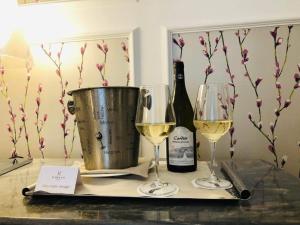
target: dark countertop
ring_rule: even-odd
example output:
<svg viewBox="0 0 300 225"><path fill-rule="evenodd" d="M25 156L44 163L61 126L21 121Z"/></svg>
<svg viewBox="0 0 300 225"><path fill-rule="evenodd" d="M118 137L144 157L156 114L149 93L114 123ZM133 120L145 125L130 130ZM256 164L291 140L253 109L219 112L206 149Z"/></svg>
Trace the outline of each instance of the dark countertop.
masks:
<svg viewBox="0 0 300 225"><path fill-rule="evenodd" d="M71 224L107 224L124 225L131 224L135 225L140 224L202 224L216 225L223 224L300 224L300 180L280 169L274 169L272 165L263 161L240 161L235 165L241 177L249 188L253 190L253 197L249 200L232 201L218 200L186 200L164 199L144 199L110 198L80 197L82 198L64 197L23 197L21 191L23 187L30 184L36 180L38 171L28 170L29 165L18 169L0 177L1 192L0 193L0 224L21 224L25 225L44 224L62 224L66 225Z"/></svg>

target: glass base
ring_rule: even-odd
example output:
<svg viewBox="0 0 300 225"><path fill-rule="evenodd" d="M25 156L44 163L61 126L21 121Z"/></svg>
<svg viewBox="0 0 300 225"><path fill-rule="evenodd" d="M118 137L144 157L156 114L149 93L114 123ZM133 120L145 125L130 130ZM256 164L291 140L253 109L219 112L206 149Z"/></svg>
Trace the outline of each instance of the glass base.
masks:
<svg viewBox="0 0 300 225"><path fill-rule="evenodd" d="M157 181L153 181L153 182L142 184L137 189L140 194L144 196L155 197L168 197L177 194L179 190L179 187L175 184L171 184L167 182Z"/></svg>
<svg viewBox="0 0 300 225"><path fill-rule="evenodd" d="M201 188L208 189L228 189L233 187L232 183L231 182L227 180L221 179L212 180L211 178L196 178L198 179L194 179L193 182L194 186Z"/></svg>

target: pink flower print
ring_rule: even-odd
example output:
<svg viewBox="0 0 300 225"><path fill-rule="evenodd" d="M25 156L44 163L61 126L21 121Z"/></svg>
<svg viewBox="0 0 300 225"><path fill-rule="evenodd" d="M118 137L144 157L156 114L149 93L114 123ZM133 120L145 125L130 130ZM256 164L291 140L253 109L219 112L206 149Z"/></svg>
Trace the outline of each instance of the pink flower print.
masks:
<svg viewBox="0 0 300 225"><path fill-rule="evenodd" d="M206 68L205 72L206 76L207 76L213 73L214 70L213 69L210 65Z"/></svg>
<svg viewBox="0 0 300 225"><path fill-rule="evenodd" d="M263 79L264 78L261 77L257 78L257 80L255 82L256 87L260 84Z"/></svg>
<svg viewBox="0 0 300 225"><path fill-rule="evenodd" d="M270 124L270 129L273 134L274 132L274 123L272 121Z"/></svg>
<svg viewBox="0 0 300 225"><path fill-rule="evenodd" d="M275 84L275 85L277 89L281 89L282 88L281 83L277 81Z"/></svg>
<svg viewBox="0 0 300 225"><path fill-rule="evenodd" d="M23 114L25 111L23 105L24 104L20 104L19 109Z"/></svg>
<svg viewBox="0 0 300 225"><path fill-rule="evenodd" d="M278 117L280 116L280 112L279 109L275 109L275 116ZM279 101L281 102L281 100ZM281 104L282 103L280 103L280 104Z"/></svg>
<svg viewBox="0 0 300 225"><path fill-rule="evenodd" d="M273 146L274 145L268 145L268 147L269 151L273 153L274 155L275 150Z"/></svg>
<svg viewBox="0 0 300 225"><path fill-rule="evenodd" d="M10 124L5 125L7 126L7 129L9 133L12 133L12 129L10 125Z"/></svg>
<svg viewBox="0 0 300 225"><path fill-rule="evenodd" d="M21 121L24 122L26 121L26 114L24 112L21 116Z"/></svg>
<svg viewBox="0 0 300 225"><path fill-rule="evenodd" d="M56 73L60 78L61 76L61 74L60 70L59 71L57 68Z"/></svg>
<svg viewBox="0 0 300 225"><path fill-rule="evenodd" d="M108 50L108 46L106 43L105 44L103 40L103 45L99 44L97 44L97 47L105 54L107 54Z"/></svg>
<svg viewBox="0 0 300 225"><path fill-rule="evenodd" d="M223 51L226 55L227 53L227 46L225 44L223 47Z"/></svg>
<svg viewBox="0 0 300 225"><path fill-rule="evenodd" d="M179 45L182 49L185 45L185 42L183 38L181 36L178 41L179 41Z"/></svg>
<svg viewBox="0 0 300 225"><path fill-rule="evenodd" d="M205 46L205 41L203 36L199 36L199 43L203 46Z"/></svg>
<svg viewBox="0 0 300 225"><path fill-rule="evenodd" d="M296 81L297 83L300 81L300 77L299 73L295 73L294 76L295 83Z"/></svg>
<svg viewBox="0 0 300 225"><path fill-rule="evenodd" d="M108 86L108 82L105 78L102 85L105 87Z"/></svg>
<svg viewBox="0 0 300 225"><path fill-rule="evenodd" d="M270 33L274 40L276 40L277 36L277 31L279 27L275 27L273 31L270 31Z"/></svg>
<svg viewBox="0 0 300 225"><path fill-rule="evenodd" d="M39 107L40 105L40 97L36 97L36 103Z"/></svg>
<svg viewBox="0 0 300 225"><path fill-rule="evenodd" d="M262 105L262 100L261 99L257 99L256 102L257 107L260 108Z"/></svg>
<svg viewBox="0 0 300 225"><path fill-rule="evenodd" d="M276 97L277 102L278 100L279 105L281 105L281 101L282 99L280 95Z"/></svg>
<svg viewBox="0 0 300 225"><path fill-rule="evenodd" d="M45 142L44 137L41 137L39 141L40 146L40 150L43 150L41 149L45 148Z"/></svg>
<svg viewBox="0 0 300 225"><path fill-rule="evenodd" d="M215 41L216 46L219 42L219 37L216 37L215 40Z"/></svg>
<svg viewBox="0 0 300 225"><path fill-rule="evenodd" d="M241 63L244 64L245 64L249 61L248 54L248 50L247 49L243 49L242 54L242 59Z"/></svg>
<svg viewBox="0 0 300 225"><path fill-rule="evenodd" d="M43 121L46 122L48 118L48 115L46 114L44 114Z"/></svg>
<svg viewBox="0 0 300 225"><path fill-rule="evenodd" d="M178 37L178 42L174 37L173 39L173 43L177 45L178 46L180 50L180 54L179 59L182 60L183 48L185 46L185 42L183 38L184 37L182 37L179 35L178 34L179 39Z"/></svg>
<svg viewBox="0 0 300 225"><path fill-rule="evenodd" d="M59 98L59 103L63 105L64 105L64 101L63 98Z"/></svg>
<svg viewBox="0 0 300 225"><path fill-rule="evenodd" d="M257 124L258 129L261 130L262 128L262 121L259 121Z"/></svg>
<svg viewBox="0 0 300 225"><path fill-rule="evenodd" d="M230 98L230 102L233 106L235 103L235 98Z"/></svg>
<svg viewBox="0 0 300 225"><path fill-rule="evenodd" d="M104 64L96 64L96 66L100 73L102 73L103 67L104 69Z"/></svg>
<svg viewBox="0 0 300 225"><path fill-rule="evenodd" d="M0 66L0 72L2 76L4 75L5 71L3 66Z"/></svg>
<svg viewBox="0 0 300 225"><path fill-rule="evenodd" d="M87 44L85 43L83 47L80 48L80 51L81 55L85 55L84 54L86 50Z"/></svg>
<svg viewBox="0 0 300 225"><path fill-rule="evenodd" d="M251 122L252 120L252 114L250 113L248 113L248 118Z"/></svg>
<svg viewBox="0 0 300 225"><path fill-rule="evenodd" d="M279 37L276 42L275 44L278 46L282 44L283 40L283 38Z"/></svg>
<svg viewBox="0 0 300 225"><path fill-rule="evenodd" d="M108 51L108 46L105 42L103 45L103 48L105 55Z"/></svg>
<svg viewBox="0 0 300 225"><path fill-rule="evenodd" d="M128 52L128 49L125 43L123 41L121 44L122 49L124 52Z"/></svg>
<svg viewBox="0 0 300 225"><path fill-rule="evenodd" d="M38 93L41 93L43 89L43 88L42 84L39 84L38 87Z"/></svg>
<svg viewBox="0 0 300 225"><path fill-rule="evenodd" d="M289 105L290 107L291 101L292 100L288 99L286 100L285 100L284 104L284 108L287 108Z"/></svg>

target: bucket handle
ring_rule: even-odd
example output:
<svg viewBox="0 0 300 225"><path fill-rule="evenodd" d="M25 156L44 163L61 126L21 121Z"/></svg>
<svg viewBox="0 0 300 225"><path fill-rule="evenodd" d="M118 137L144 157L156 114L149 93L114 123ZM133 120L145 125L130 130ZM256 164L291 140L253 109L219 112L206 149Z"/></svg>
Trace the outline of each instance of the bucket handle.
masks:
<svg viewBox="0 0 300 225"><path fill-rule="evenodd" d="M75 113L75 102L71 100L70 99L67 103L67 107L70 114L74 115Z"/></svg>

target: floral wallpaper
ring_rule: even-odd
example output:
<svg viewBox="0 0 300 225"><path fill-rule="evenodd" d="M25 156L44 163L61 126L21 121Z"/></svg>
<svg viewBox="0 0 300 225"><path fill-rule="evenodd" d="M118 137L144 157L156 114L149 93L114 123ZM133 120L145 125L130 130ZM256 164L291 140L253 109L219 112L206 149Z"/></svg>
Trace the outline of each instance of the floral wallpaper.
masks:
<svg viewBox="0 0 300 225"><path fill-rule="evenodd" d="M68 91L80 88L103 86L127 86L132 84L129 68L128 38L114 38L112 39L104 39L86 40L56 43L51 44L47 43L37 44L30 46L31 58L24 62L24 69L5 68L5 65L0 64L0 108L1 112L0 125L0 131L1 135L0 144L0 149L2 157L17 159L21 157L25 158L42 157L62 157L67 158L80 156L81 150L77 128L77 122L74 116L69 113L67 109L67 102L73 98L68 95Z"/></svg>
<svg viewBox="0 0 300 225"><path fill-rule="evenodd" d="M300 25L281 26L239 29L173 34L173 60L181 60L185 63L186 83L192 104L194 103L198 86L203 83L216 82L228 82L231 93L230 102L234 111L234 122L227 137L221 141L218 151L221 158L245 159L254 158L259 158L271 161L277 167L285 167L294 174L299 176L300 158L299 146L300 132L299 126L300 122L298 106L300 86L300 46L298 42L300 31ZM203 159L207 157L208 148L205 140L198 133L198 157Z"/></svg>

